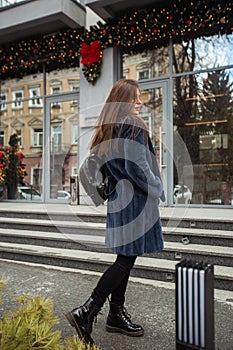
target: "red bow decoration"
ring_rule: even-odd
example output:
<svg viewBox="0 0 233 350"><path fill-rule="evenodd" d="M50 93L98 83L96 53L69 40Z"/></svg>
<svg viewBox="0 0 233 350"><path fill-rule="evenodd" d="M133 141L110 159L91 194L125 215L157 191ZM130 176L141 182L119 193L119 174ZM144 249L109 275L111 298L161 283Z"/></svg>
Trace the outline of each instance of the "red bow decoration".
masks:
<svg viewBox="0 0 233 350"><path fill-rule="evenodd" d="M91 44L89 45L83 42L82 44L81 51L82 60L81 63L87 66L89 66L94 63L102 61L101 60L101 50L99 42L96 40Z"/></svg>

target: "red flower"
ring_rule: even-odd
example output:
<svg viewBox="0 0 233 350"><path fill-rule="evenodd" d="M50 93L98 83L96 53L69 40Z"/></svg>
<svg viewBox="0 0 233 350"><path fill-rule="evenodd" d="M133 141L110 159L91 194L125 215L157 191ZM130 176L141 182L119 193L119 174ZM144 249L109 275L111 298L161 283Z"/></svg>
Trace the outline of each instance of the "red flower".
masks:
<svg viewBox="0 0 233 350"><path fill-rule="evenodd" d="M102 61L101 60L101 50L99 42L97 40L95 41L89 45L85 43L82 43L81 52L82 59L81 63L87 66L88 66L94 63Z"/></svg>

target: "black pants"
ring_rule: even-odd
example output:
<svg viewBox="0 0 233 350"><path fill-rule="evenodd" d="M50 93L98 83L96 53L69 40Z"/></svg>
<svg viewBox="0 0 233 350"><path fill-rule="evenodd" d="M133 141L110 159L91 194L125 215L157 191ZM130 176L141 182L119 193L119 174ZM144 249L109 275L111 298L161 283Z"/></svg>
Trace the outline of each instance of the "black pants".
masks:
<svg viewBox="0 0 233 350"><path fill-rule="evenodd" d="M115 262L107 269L98 282L96 287L93 292L93 298L96 304L101 308L105 302L108 296L111 294L111 302L123 305L125 300L125 294L126 290L131 269L132 269L134 264L137 257L135 256L128 256L118 255Z"/></svg>

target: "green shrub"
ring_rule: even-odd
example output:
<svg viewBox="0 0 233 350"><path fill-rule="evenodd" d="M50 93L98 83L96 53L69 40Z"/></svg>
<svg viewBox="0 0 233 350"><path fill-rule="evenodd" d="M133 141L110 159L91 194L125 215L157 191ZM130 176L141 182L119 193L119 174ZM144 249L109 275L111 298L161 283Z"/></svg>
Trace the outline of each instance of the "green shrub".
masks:
<svg viewBox="0 0 233 350"><path fill-rule="evenodd" d="M77 337L75 336L68 338L65 339L65 350L101 350L95 346L86 345L82 342L81 341L77 341Z"/></svg>
<svg viewBox="0 0 233 350"><path fill-rule="evenodd" d="M0 293L1 291L6 284L6 282L3 282L0 278ZM0 294L0 304L2 304L2 299Z"/></svg>
<svg viewBox="0 0 233 350"><path fill-rule="evenodd" d="M20 297L16 298L17 302L20 304L16 311L6 311L0 321L0 350L31 350L35 349L60 350L99 350L96 346L85 345L81 340L78 340L76 336L70 337L63 340L61 338L61 331L53 327L58 324L58 319L53 312L53 302L51 299L40 296L33 297L31 296L25 295ZM3 288L4 284L0 279L0 290Z"/></svg>

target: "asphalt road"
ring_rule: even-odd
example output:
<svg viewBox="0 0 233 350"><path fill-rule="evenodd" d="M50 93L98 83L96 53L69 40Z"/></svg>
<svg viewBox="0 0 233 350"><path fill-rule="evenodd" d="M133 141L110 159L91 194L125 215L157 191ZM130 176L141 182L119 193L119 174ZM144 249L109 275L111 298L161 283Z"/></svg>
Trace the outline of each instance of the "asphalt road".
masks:
<svg viewBox="0 0 233 350"><path fill-rule="evenodd" d="M94 325L93 338L101 350L175 350L176 346L175 331L175 290L173 284L166 284L167 288L161 283L144 284L142 279L136 281L132 278L129 283L126 299L126 307L132 318L135 323L140 323L145 328L145 333L143 337L135 338L119 334L107 333L105 330L105 323L108 311L108 303L107 301L102 310L102 315L98 316L97 324ZM13 297L27 293L31 295L44 295L54 300L54 312L59 318L60 322L58 326L62 332L62 336L65 337L75 334L74 330L68 323L64 315L68 311L82 304L89 296L98 280L99 274L95 275L66 269L43 267L21 264L0 260L0 276L9 283L3 290L2 295L4 302L0 307L1 315L5 310L17 307ZM221 292L217 291L215 294L215 341L216 345L215 350L233 350L233 292Z"/></svg>

